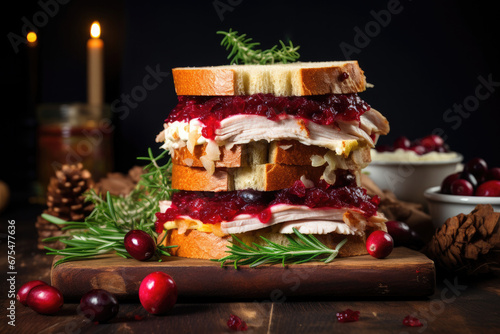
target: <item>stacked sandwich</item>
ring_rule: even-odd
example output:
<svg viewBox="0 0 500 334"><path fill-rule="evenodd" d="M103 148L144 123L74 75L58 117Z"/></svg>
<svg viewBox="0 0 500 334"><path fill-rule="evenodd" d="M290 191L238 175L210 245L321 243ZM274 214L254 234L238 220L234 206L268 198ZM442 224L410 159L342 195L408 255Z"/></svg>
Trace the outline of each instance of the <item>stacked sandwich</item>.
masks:
<svg viewBox="0 0 500 334"><path fill-rule="evenodd" d="M165 121L164 128L156 138L170 154L173 162L172 177L172 188L178 189L170 201L161 202L156 224L157 232L166 231L165 245L178 245L172 249L172 254L184 257L216 259L226 256L227 247L233 234L247 244L260 242L262 236L281 245L289 241L284 235L292 233L294 228L303 234L313 234L326 245L332 248L347 237L347 243L340 249L339 257L366 254L365 239L373 230L386 230L384 216L377 212L378 198L369 197L360 184L360 172L370 161L370 151L380 135L389 132L388 121L359 97L357 93L364 91L367 84L363 72L356 61L262 65L231 65L227 66L173 69L173 77L179 102Z"/></svg>

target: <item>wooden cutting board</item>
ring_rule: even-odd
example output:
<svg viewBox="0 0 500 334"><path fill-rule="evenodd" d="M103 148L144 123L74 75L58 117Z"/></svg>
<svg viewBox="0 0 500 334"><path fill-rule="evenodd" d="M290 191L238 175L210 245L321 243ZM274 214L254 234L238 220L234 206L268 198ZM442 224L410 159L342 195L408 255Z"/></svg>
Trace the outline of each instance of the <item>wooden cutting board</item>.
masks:
<svg viewBox="0 0 500 334"><path fill-rule="evenodd" d="M148 274L155 271L162 271L171 275L176 282L180 296L197 297L261 298L278 300L288 296L307 296L380 297L391 296L420 297L433 295L435 286L435 264L423 254L406 248L395 248L387 259L376 259L368 255L346 258L339 258L328 264L317 262L289 266L271 265L254 268L242 267L236 270L232 267L221 268L217 262L202 260L171 257L162 262L140 262L133 259L126 259L113 255L103 256L97 259L64 263L52 269L51 274L52 285L58 288L66 298L78 299L89 290L97 288L105 289L115 294L121 300L137 300L140 282Z"/></svg>

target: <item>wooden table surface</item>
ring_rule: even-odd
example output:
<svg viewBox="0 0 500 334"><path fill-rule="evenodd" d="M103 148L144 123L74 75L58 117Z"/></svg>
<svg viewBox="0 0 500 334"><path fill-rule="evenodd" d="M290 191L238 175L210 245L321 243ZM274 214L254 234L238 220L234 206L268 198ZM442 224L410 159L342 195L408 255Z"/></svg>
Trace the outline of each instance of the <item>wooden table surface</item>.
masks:
<svg viewBox="0 0 500 334"><path fill-rule="evenodd" d="M0 266L2 270L0 333L161 333L232 333L225 323L231 314L236 314L248 323L248 333L328 333L339 331L347 333L500 333L500 276L492 274L481 278L468 279L438 274L436 293L429 298L416 299L320 298L292 298L284 296L271 296L267 299L236 300L207 298L180 299L172 311L164 316L154 316L147 313L138 302L121 303L118 316L106 324L93 323L77 313L78 300L67 301L60 312L52 316L40 315L16 302L15 307L15 327L9 325L7 314L10 301L8 297L8 272L6 235L8 220L15 220L16 231L15 280L16 290L27 281L38 279L49 282L52 258L36 248L36 230L34 224L36 216L39 212L36 207L24 208L20 207L2 214L0 226ZM360 311L360 321L351 323L339 323L334 314L347 308ZM423 327L409 328L401 324L406 315L415 315L422 321Z"/></svg>

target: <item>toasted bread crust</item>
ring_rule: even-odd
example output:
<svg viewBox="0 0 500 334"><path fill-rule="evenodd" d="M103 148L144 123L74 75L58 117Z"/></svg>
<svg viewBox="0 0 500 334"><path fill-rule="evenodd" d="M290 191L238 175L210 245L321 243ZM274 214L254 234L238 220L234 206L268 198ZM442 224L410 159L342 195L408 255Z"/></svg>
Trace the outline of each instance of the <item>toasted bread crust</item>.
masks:
<svg viewBox="0 0 500 334"><path fill-rule="evenodd" d="M190 258L207 259L218 259L228 255L226 254L229 236L223 237L218 237L212 233L202 232L195 230L188 230L183 234L179 234L177 230L169 230L167 236L162 244L167 245L176 245L179 247L171 248L170 253L175 256Z"/></svg>
<svg viewBox="0 0 500 334"><path fill-rule="evenodd" d="M216 168L215 172L212 176L203 168L178 165L173 165L172 172L172 189L192 191L229 191L249 188L261 191L273 191L291 187L295 181L300 179L303 174L307 179L318 182L323 173L325 166L318 167L306 166L297 166L274 164L267 164L263 165L259 165L258 171L238 169L228 169L224 168L220 169ZM241 171L245 171L254 177L259 180L259 185L254 181L250 187L241 187L239 186L242 175ZM245 168L253 168L251 167L242 167Z"/></svg>
<svg viewBox="0 0 500 334"><path fill-rule="evenodd" d="M194 168L178 165L173 165L172 172L172 188L174 189L192 191L212 191L216 192L221 191L228 191L233 190L233 180L231 175L225 170L216 170L212 176L203 168Z"/></svg>
<svg viewBox="0 0 500 334"><path fill-rule="evenodd" d="M275 164L266 164L266 171L264 176L266 180L265 188L260 191L273 191L291 187L298 180L303 176L315 183L318 182L324 171L324 167L298 166Z"/></svg>
<svg viewBox="0 0 500 334"><path fill-rule="evenodd" d="M302 85L301 91L304 96L310 95L337 94L353 93L366 91L366 83L364 73L360 68L357 61L353 62L346 62L343 66L335 67L311 68L307 68L301 69L300 73ZM347 78L343 80L344 73L347 73Z"/></svg>
<svg viewBox="0 0 500 334"><path fill-rule="evenodd" d="M195 146L193 153L189 152L186 146L174 150L171 158L173 164L194 167L203 167L203 164L199 158L205 155L206 143L204 144ZM243 145L233 145L232 149L228 149L223 146L219 147L220 153L220 159L215 162L215 167L231 167L233 168L247 165L247 160L244 153ZM193 162L190 164L187 162L189 161Z"/></svg>
<svg viewBox="0 0 500 334"><path fill-rule="evenodd" d="M235 71L231 69L227 69L214 67L208 70L207 69L185 68L176 68L172 69L174 82L177 95L181 95L230 96L237 95L235 84Z"/></svg>
<svg viewBox="0 0 500 334"><path fill-rule="evenodd" d="M342 94L362 92L366 89L366 80L363 72L356 61L339 62L300 63L265 65L239 65L191 68L174 68L172 72L177 95L220 96L249 95L259 93L271 93L276 95L289 96L293 95L300 96L332 94ZM267 75L262 75L263 69L268 71Z"/></svg>
<svg viewBox="0 0 500 334"><path fill-rule="evenodd" d="M288 165L307 166L311 166L311 156L315 155L324 156L329 151L327 148L316 146L311 146L305 145L295 140L279 140L281 141L272 142L270 146L269 155L269 162Z"/></svg>

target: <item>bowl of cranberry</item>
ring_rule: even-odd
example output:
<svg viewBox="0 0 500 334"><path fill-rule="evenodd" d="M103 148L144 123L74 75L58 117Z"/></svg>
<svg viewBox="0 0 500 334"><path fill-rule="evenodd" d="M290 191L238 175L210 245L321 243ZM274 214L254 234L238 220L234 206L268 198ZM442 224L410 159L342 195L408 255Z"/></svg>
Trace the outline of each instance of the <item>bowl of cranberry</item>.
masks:
<svg viewBox="0 0 500 334"><path fill-rule="evenodd" d="M430 187L439 185L446 176L457 171L463 158L460 154L450 151L449 147L445 144L442 138L436 135L431 135L411 141L405 137L398 137L393 144L389 146L379 145L371 151L372 162L364 169L369 175L372 180L382 189L392 191L398 199L405 201L419 203L425 205L427 204L423 195L424 191Z"/></svg>
<svg viewBox="0 0 500 334"><path fill-rule="evenodd" d="M471 212L477 204L491 204L495 211L500 211L500 167L495 167L489 168L485 160L478 158L474 158L466 162L462 171L450 174L442 180L441 185L427 189L424 194L428 204L429 211L432 217L434 224L438 229L447 219L462 213L466 214Z"/></svg>

